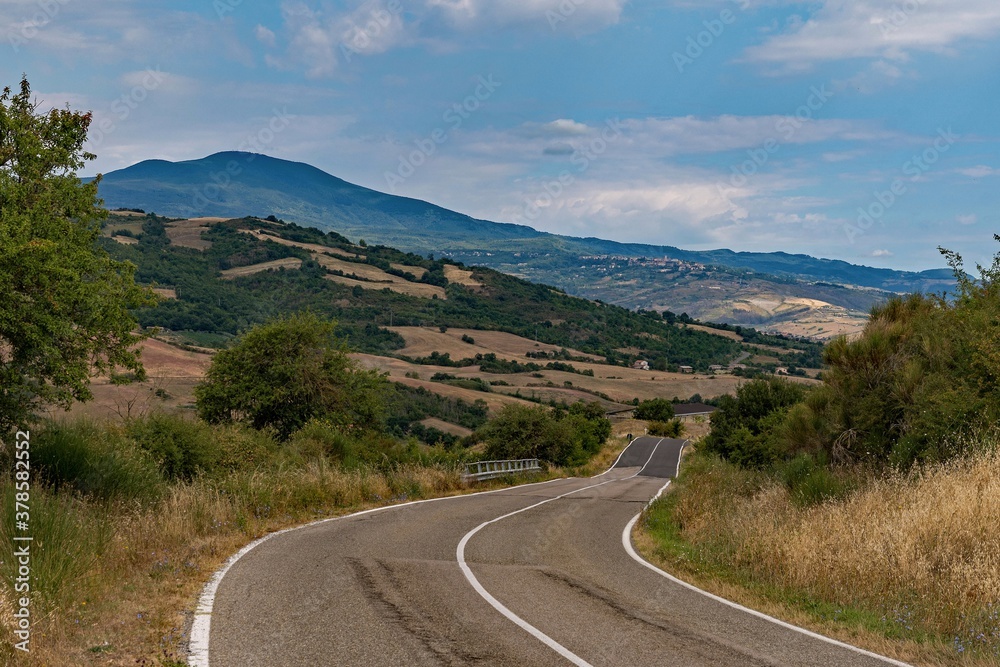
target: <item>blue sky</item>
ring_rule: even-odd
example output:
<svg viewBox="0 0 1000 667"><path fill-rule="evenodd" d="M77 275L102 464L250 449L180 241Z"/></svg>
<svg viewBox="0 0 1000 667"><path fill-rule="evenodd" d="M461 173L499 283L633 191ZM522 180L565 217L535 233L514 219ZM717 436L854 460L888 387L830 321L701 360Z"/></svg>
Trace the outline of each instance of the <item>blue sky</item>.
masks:
<svg viewBox="0 0 1000 667"><path fill-rule="evenodd" d="M1000 4L993 0L424 0L299 0L271 3L230 0L171 2L9 0L0 6L3 83L12 87L25 72L43 107L70 105L96 114L89 147L99 156L86 173L107 172L149 158L192 159L223 150L247 149L310 163L356 184L430 201L480 218L522 223L553 232L703 249L782 250L894 268L919 269L943 266L936 246L959 250L970 263L989 261L997 247L1000 152L997 110L1000 97Z"/></svg>

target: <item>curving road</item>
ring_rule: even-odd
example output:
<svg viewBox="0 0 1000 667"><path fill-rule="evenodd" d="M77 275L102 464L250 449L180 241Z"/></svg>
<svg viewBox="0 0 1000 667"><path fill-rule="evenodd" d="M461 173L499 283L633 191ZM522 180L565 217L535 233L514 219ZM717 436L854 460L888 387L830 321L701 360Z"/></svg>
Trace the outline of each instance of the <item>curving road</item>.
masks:
<svg viewBox="0 0 1000 667"><path fill-rule="evenodd" d="M646 503L662 490L676 471L683 441L646 437L633 441L610 471L591 479L566 479L481 494L415 503L333 520L278 534L244 553L203 598L193 640L191 664L216 667L348 665L367 666L455 665L524 666L755 666L774 665L831 667L899 664L767 619L680 584L629 554L627 532Z"/></svg>

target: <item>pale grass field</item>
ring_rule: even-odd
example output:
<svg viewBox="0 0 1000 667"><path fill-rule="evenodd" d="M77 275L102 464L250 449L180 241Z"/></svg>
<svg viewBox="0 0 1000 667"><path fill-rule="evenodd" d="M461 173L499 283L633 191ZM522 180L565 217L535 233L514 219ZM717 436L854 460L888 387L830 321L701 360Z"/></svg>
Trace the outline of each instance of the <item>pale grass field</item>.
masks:
<svg viewBox="0 0 1000 667"><path fill-rule="evenodd" d="M444 274L449 282L473 288L481 288L483 284L472 277L473 271L464 269L451 265L446 264L444 267Z"/></svg>
<svg viewBox="0 0 1000 667"><path fill-rule="evenodd" d="M794 503L784 484L726 472L722 467L700 469L693 482L678 489L673 515L683 541L694 547L693 556L666 556L650 533L638 532L637 541L649 557L703 587L740 602L865 647L921 665L1000 665L1000 454L993 451L907 475L899 474L873 479L843 499L803 508ZM827 603L869 610L902 639L887 639L884 633L841 626L827 619L818 619L773 594L761 594L761 590L799 591ZM741 583L710 574L720 565L740 577ZM933 639L916 642L922 632Z"/></svg>
<svg viewBox="0 0 1000 667"><path fill-rule="evenodd" d="M359 257L358 255L342 249L330 247L318 244L313 244L288 240L268 233L261 230L255 230L239 229L240 232L250 235L259 240L264 241L271 241L283 245L291 247L296 247L316 253L323 253L336 255L353 258Z"/></svg>
<svg viewBox="0 0 1000 667"><path fill-rule="evenodd" d="M212 245L211 241L202 238L202 234L212 223L223 222L227 218L211 217L202 217L166 223L166 233L172 245L200 250L208 249Z"/></svg>
<svg viewBox="0 0 1000 667"><path fill-rule="evenodd" d="M286 258L233 268L221 271L221 275L223 279L231 279L251 275L265 271L276 270L280 268L284 268L293 270L300 269L302 264L302 260L298 258Z"/></svg>
<svg viewBox="0 0 1000 667"><path fill-rule="evenodd" d="M350 287L359 286L363 289L379 290L384 289L421 298L438 298L446 301L446 294L443 288L432 285L405 281L395 282L373 282L358 280L340 276L327 274L324 278Z"/></svg>

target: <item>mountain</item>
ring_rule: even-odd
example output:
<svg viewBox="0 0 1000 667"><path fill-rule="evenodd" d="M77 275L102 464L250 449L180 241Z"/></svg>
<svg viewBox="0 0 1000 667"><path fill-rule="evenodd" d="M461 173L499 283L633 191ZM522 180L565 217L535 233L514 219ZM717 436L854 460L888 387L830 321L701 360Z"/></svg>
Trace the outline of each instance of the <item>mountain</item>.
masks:
<svg viewBox="0 0 1000 667"><path fill-rule="evenodd" d="M107 207L138 208L171 217L241 217L249 214L283 219L410 252L441 254L555 285L576 294L633 307L687 311L694 316L757 325L769 325L800 317L803 312L830 307L846 310L862 320L866 310L889 293L947 290L953 282L948 269L913 272L893 271L797 254L736 252L729 250L691 251L669 246L623 243L595 238L578 238L545 233L526 226L480 220L420 200L387 194L354 185L309 165L252 153L222 152L197 160L177 162L150 160L104 175L99 191ZM679 280L690 297L686 303L677 302ZM643 287L641 291L619 289L630 282Z"/></svg>

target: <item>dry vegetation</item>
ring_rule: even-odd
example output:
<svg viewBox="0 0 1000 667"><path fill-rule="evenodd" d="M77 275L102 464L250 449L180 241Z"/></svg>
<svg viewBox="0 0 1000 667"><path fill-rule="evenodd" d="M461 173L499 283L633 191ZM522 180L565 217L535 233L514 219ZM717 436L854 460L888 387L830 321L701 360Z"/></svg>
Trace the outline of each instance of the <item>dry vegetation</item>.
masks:
<svg viewBox="0 0 1000 667"><path fill-rule="evenodd" d="M148 339L142 343L142 359L149 378L144 382L125 385L113 385L108 378L95 378L90 385L95 399L86 403L74 403L68 412L55 407L48 412L48 417L62 420L67 418L86 417L101 419L130 418L140 417L156 411L191 415L194 401L193 392L195 386L205 374L212 358L210 354L184 350L156 339Z"/></svg>
<svg viewBox="0 0 1000 667"><path fill-rule="evenodd" d="M232 279L272 270L277 270L281 268L296 270L301 268L302 260L297 258L285 258L224 270L221 273L223 279Z"/></svg>
<svg viewBox="0 0 1000 667"><path fill-rule="evenodd" d="M451 265L445 265L444 271L445 276L449 282L473 288L482 288L482 283L472 279L473 271L464 269Z"/></svg>
<svg viewBox="0 0 1000 667"><path fill-rule="evenodd" d="M1000 665L1000 485L1000 454L993 451L906 474L891 474L867 481L843 498L805 507L795 501L783 483L699 454L687 465L677 489L652 510L647 525L653 528L638 540L653 560L707 588L869 648L922 664Z"/></svg>
<svg viewBox="0 0 1000 667"><path fill-rule="evenodd" d="M481 354L493 353L501 358L524 361L528 352L559 352L559 346L536 342L516 335L503 332L456 328L450 328L443 332L436 328L408 327L391 327L390 329L401 335L406 342L406 346L398 352L404 356L419 357L427 356L436 351L443 354L448 352L454 360ZM587 357L596 361L603 361L603 357L588 354L570 349L569 352L575 356ZM471 337L476 341L471 344L462 340L463 335Z"/></svg>
<svg viewBox="0 0 1000 667"><path fill-rule="evenodd" d="M184 220L174 221L166 223L166 232L171 244L200 250L211 248L211 242L202 238L202 233L207 230L212 223L223 222L226 218L212 217L203 217Z"/></svg>
<svg viewBox="0 0 1000 667"><path fill-rule="evenodd" d="M260 230L254 230L240 229L239 232L248 234L261 241L270 241L282 245L299 248L315 253L337 255L357 259L358 255L342 249L330 247L322 245L299 242L288 240L265 232Z"/></svg>
<svg viewBox="0 0 1000 667"><path fill-rule="evenodd" d="M166 497L154 506L139 510L129 504L111 506L35 491L32 520L38 526L47 521L51 532L43 537L57 547L35 563L38 577L47 579L43 616L35 619L31 654L14 653L5 629L0 644L0 664L31 666L54 665L181 665L185 655L190 615L202 586L225 559L247 543L269 532L309 521L412 498L438 496L502 486L502 481L473 487L461 482L458 469L435 466L402 466L389 473L366 469L345 471L318 458L303 466L274 471L238 472L221 482L200 481L171 487ZM13 604L0 586L0 628L12 627ZM0 561L8 557L10 520L0 525ZM12 493L5 482L0 482L4 496Z"/></svg>
<svg viewBox="0 0 1000 667"><path fill-rule="evenodd" d="M357 280L335 275L324 275L325 279L352 287L359 286L364 289L388 289L392 291L421 298L433 298L446 299L445 289L432 285L405 281L395 282L372 282L364 280Z"/></svg>

